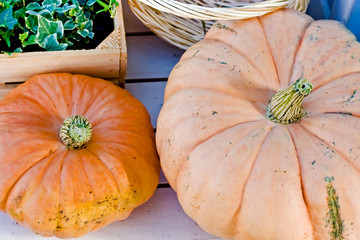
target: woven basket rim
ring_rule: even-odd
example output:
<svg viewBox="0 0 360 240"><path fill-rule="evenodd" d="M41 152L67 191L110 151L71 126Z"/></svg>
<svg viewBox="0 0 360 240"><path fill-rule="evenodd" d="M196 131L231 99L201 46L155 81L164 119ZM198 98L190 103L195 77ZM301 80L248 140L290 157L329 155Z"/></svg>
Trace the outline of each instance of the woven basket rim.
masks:
<svg viewBox="0 0 360 240"><path fill-rule="evenodd" d="M208 29L215 21L224 20L233 20L244 19L261 16L279 9L286 8L292 8L305 13L310 0L265 0L255 3L247 3L247 6L239 7L239 2L234 3L234 7L231 6L231 2L222 3L227 7L209 7L214 5L214 0L193 0L195 3L199 1L198 5L189 3L179 2L184 0L127 0L132 11L143 23L162 39L173 45L182 49L186 49L202 39ZM237 1L235 0L227 0L230 1ZM185 0L188 2L191 0Z"/></svg>
<svg viewBox="0 0 360 240"><path fill-rule="evenodd" d="M310 1L311 0L266 0L259 2L246 4L246 5L238 7L209 7L193 4L186 3L175 0L138 0L143 4L159 11L173 14L180 17L187 18L202 20L226 20L241 19L259 16L276 10L282 8L294 8L302 12L305 12Z"/></svg>

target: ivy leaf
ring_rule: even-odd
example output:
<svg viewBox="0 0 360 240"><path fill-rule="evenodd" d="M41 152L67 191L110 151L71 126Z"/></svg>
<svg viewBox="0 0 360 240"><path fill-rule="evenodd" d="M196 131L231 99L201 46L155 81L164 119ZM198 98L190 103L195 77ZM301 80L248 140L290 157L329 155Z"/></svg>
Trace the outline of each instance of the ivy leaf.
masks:
<svg viewBox="0 0 360 240"><path fill-rule="evenodd" d="M37 33L38 27L38 17L34 15L30 15L30 16L25 18L25 24L28 29L35 33L36 31Z"/></svg>
<svg viewBox="0 0 360 240"><path fill-rule="evenodd" d="M93 22L91 20L87 20L87 21L80 23L78 27L80 29L76 32L78 32L78 34L85 38L88 37L92 39L94 37L94 33L92 32L93 26Z"/></svg>
<svg viewBox="0 0 360 240"><path fill-rule="evenodd" d="M25 32L21 34L19 34L19 39L22 43L23 42L28 38L29 34L29 32Z"/></svg>
<svg viewBox="0 0 360 240"><path fill-rule="evenodd" d="M44 38L40 43L39 41L40 46L44 48L49 51L61 51L66 49L68 45L66 44L60 44L57 39L57 34L54 33L54 34L49 35Z"/></svg>
<svg viewBox="0 0 360 240"><path fill-rule="evenodd" d="M64 30L74 30L76 26L76 25L73 20L69 20L65 22L64 25Z"/></svg>
<svg viewBox="0 0 360 240"><path fill-rule="evenodd" d="M37 44L36 37L35 35L30 35L30 38L29 36L29 32L24 32L23 34L19 34L19 40L21 41L22 45L23 49L24 48L28 45ZM27 39L29 40L26 40Z"/></svg>
<svg viewBox="0 0 360 240"><path fill-rule="evenodd" d="M26 7L26 10L30 10L34 11L37 10L41 10L45 7L41 6L38 2L31 2L33 3L29 3Z"/></svg>
<svg viewBox="0 0 360 240"><path fill-rule="evenodd" d="M88 0L86 3L86 5L91 6L95 3L96 3L96 0Z"/></svg>
<svg viewBox="0 0 360 240"><path fill-rule="evenodd" d="M45 5L44 11L43 9L41 12L41 14L44 16L45 11L47 11L49 12L45 14L49 14L49 16L52 16L55 10L56 6L57 5L53 4L51 5Z"/></svg>
<svg viewBox="0 0 360 240"><path fill-rule="evenodd" d="M36 36L34 35L30 35L30 36L27 41L22 42L22 45L24 48L29 45L38 44L36 40Z"/></svg>
<svg viewBox="0 0 360 240"><path fill-rule="evenodd" d="M79 35L80 35L85 38L88 37L92 39L94 37L94 33L92 32L90 32L86 29L82 30L79 30L77 31Z"/></svg>
<svg viewBox="0 0 360 240"><path fill-rule="evenodd" d="M13 52L14 53L18 53L23 52L21 48L20 47L16 48Z"/></svg>
<svg viewBox="0 0 360 240"><path fill-rule="evenodd" d="M14 35L15 34L11 31L4 31L0 30L0 34L5 41L8 47L12 46L11 45L11 42L10 37Z"/></svg>
<svg viewBox="0 0 360 240"><path fill-rule="evenodd" d="M56 12L61 13L65 13L72 9L74 9L77 7L74 5L70 5L67 3L66 3L61 7L57 7L55 10Z"/></svg>
<svg viewBox="0 0 360 240"><path fill-rule="evenodd" d="M31 10L27 10L26 13L32 16L35 16L40 15L40 12L38 12Z"/></svg>
<svg viewBox="0 0 360 240"><path fill-rule="evenodd" d="M18 20L17 19L13 17L13 8L11 7L6 9L0 13L0 27L3 26L4 26L10 30L12 30L14 27L18 22Z"/></svg>
<svg viewBox="0 0 360 240"><path fill-rule="evenodd" d="M22 7L24 8L18 9L20 10L15 11L15 18L18 19L23 18L23 20L26 16L26 8Z"/></svg>
<svg viewBox="0 0 360 240"><path fill-rule="evenodd" d="M38 25L39 25L36 36L38 40L42 41L46 36L54 34L56 35L57 39L62 37L64 33L64 30L63 25L61 21L55 21L49 20L46 18L40 15L38 15Z"/></svg>
<svg viewBox="0 0 360 240"><path fill-rule="evenodd" d="M45 6L48 5L52 5L59 6L63 3L62 2L61 0L44 0L42 4Z"/></svg>

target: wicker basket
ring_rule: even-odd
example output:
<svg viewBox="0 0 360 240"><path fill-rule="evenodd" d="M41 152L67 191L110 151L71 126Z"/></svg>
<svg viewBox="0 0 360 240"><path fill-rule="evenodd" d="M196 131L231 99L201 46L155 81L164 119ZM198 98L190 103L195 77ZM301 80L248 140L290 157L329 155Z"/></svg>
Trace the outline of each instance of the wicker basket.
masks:
<svg viewBox="0 0 360 240"><path fill-rule="evenodd" d="M133 12L144 24L160 37L172 44L180 48L185 49L202 39L215 20L219 20L242 19L264 15L265 14L284 7L290 8L294 8L300 11L305 12L310 0L268 0L264 1L260 0L128 0L129 5Z"/></svg>

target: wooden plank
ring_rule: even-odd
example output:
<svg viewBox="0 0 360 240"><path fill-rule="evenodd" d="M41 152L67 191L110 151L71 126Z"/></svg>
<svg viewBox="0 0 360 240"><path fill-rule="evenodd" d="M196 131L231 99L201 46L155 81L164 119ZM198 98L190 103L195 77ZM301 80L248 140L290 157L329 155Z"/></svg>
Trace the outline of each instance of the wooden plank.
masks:
<svg viewBox="0 0 360 240"><path fill-rule="evenodd" d="M166 84L166 80L161 82L140 82L138 83L130 82L125 85L125 89L129 91L136 98L144 104L149 113L151 118L151 123L156 130L157 118L163 104L163 100L164 92ZM164 175L162 170L160 174L159 184L167 184L168 182Z"/></svg>
<svg viewBox="0 0 360 240"><path fill-rule="evenodd" d="M159 180L159 185L163 185L168 184L168 182L162 170L161 169Z"/></svg>
<svg viewBox="0 0 360 240"><path fill-rule="evenodd" d="M130 36L126 37L128 49L128 64L126 80L127 83L133 80L141 79L145 81L148 79L152 79L167 78L169 75L172 69L179 60L182 55L184 50L174 47L158 37L154 35L155 36Z"/></svg>
<svg viewBox="0 0 360 240"><path fill-rule="evenodd" d="M122 0L123 10L124 18L123 16L125 26L126 26L125 30L127 35L131 34L135 34L139 35L139 33L151 33L151 30L144 25L133 13L129 6L128 2L126 0Z"/></svg>
<svg viewBox="0 0 360 240"><path fill-rule="evenodd" d="M218 240L223 239L211 235L202 230L197 224L184 213L177 199L176 194L171 188L161 188L156 190L154 196L146 203L134 210L132 214L126 219L122 221L116 222L104 228L76 239L83 240L97 240L101 239L112 240L117 240L121 239L128 240L178 240ZM9 216L4 213L0 213L0 227L1 239L12 240L44 240L44 238L37 235L20 225L15 223ZM53 240L58 240L54 236L46 239Z"/></svg>
<svg viewBox="0 0 360 240"><path fill-rule="evenodd" d="M120 55L120 49L94 49L92 50L73 50L65 51L60 54L57 52L32 52L16 54L12 57L4 56L4 54L0 54L0 70L1 74L0 79L0 83L23 82L36 74L56 72L67 72L81 74L86 74L94 77L109 78L119 77Z"/></svg>
<svg viewBox="0 0 360 240"><path fill-rule="evenodd" d="M127 90L136 98L142 102L148 111L151 117L151 122L154 128L156 128L157 118L163 103L164 90L166 85L166 80L161 82L150 82L132 83L130 82L126 83L125 88Z"/></svg>

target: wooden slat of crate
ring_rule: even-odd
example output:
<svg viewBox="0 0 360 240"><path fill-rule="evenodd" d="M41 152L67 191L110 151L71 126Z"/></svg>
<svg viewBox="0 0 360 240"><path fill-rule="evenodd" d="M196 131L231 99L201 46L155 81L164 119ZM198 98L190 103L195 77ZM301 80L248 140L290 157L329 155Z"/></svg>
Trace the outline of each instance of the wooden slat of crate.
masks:
<svg viewBox="0 0 360 240"><path fill-rule="evenodd" d="M55 72L65 72L85 74L96 77L107 78L119 78L119 84L124 83L124 79L126 72L127 57L121 0L119 4L114 21L114 31L118 36L120 33L120 41L113 41L111 34L106 41L110 41L114 44L108 45L107 49L73 50L42 52L14 53L12 56L5 54L0 54L0 84L16 82L23 82L37 74Z"/></svg>

